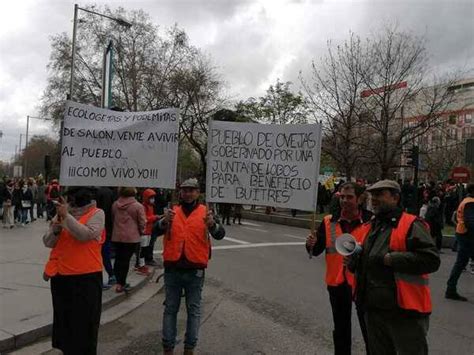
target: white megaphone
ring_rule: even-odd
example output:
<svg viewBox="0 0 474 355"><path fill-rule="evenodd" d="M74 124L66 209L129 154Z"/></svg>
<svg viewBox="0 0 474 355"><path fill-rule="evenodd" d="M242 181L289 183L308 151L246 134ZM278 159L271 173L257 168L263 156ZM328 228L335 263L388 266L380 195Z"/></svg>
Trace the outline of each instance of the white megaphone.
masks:
<svg viewBox="0 0 474 355"><path fill-rule="evenodd" d="M338 253L343 256L347 256L360 253L362 249L361 245L357 243L356 239L352 235L348 233L344 233L337 238L335 244L335 248Z"/></svg>

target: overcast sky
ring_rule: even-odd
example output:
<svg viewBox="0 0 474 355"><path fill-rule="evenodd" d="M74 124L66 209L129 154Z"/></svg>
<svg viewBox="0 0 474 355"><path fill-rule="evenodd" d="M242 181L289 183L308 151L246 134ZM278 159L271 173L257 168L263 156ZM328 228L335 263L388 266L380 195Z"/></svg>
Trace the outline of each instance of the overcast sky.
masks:
<svg viewBox="0 0 474 355"><path fill-rule="evenodd" d="M474 67L474 0L399 0L345 1L263 0L259 1L219 0L160 0L130 1L95 1L95 3L122 6L127 9L142 9L149 13L155 23L165 27L176 23L187 32L191 42L211 55L228 86L228 95L237 99L260 95L279 78L283 81L293 81L298 90L298 71L307 72L312 59L318 59L326 54L326 43L329 39L338 42L347 38L350 30L363 36L372 32L385 23L397 21L400 29L427 36L431 65L441 72L457 69L468 69ZM19 143L21 133L26 133L26 115L37 116L39 101L46 86L47 72L46 68L50 51L49 37L60 32L72 33L72 22L74 1L64 0L18 0L14 1L2 1L0 7L0 129L3 133L0 143L0 160L10 159ZM30 126L30 135L52 133L48 124L32 118ZM92 2L80 2L78 6L84 6Z"/></svg>

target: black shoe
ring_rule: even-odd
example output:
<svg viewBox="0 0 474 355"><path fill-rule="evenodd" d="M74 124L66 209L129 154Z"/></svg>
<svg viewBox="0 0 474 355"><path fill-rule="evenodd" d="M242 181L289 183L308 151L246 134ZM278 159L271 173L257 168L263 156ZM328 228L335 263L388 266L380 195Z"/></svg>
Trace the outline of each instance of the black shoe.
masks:
<svg viewBox="0 0 474 355"><path fill-rule="evenodd" d="M445 294L445 298L448 299L460 301L462 301L464 302L469 300L465 297L460 295L456 292L446 292Z"/></svg>

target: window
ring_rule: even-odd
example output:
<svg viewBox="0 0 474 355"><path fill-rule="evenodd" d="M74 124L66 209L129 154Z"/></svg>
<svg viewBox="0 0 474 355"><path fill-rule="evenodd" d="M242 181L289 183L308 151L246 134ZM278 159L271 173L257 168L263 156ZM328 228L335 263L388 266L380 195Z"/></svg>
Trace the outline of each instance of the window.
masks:
<svg viewBox="0 0 474 355"><path fill-rule="evenodd" d="M453 114L454 115L450 115L448 120L449 124L456 124L457 118L457 116Z"/></svg>
<svg viewBox="0 0 474 355"><path fill-rule="evenodd" d="M470 114L466 114L465 117L465 123L472 123L472 115Z"/></svg>

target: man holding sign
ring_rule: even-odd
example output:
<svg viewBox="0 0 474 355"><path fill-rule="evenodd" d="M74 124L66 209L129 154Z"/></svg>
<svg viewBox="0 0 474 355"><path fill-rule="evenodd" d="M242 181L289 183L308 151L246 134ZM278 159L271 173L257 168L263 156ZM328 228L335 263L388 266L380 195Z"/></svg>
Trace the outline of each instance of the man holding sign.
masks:
<svg viewBox="0 0 474 355"><path fill-rule="evenodd" d="M182 292L184 291L187 310L187 323L184 343L185 347L184 354L190 355L194 353L194 349L197 344L201 310L201 295L205 272L210 257L211 245L208 234L218 240L225 237L225 229L215 221L212 212L208 211L207 207L198 202L200 193L198 180L189 178L180 185L180 204L170 209L165 211L165 216L160 220L159 224L165 235L163 242L163 256L165 272L164 276L165 288L165 306L163 320L163 337L162 341L165 354L173 354L176 342L177 328L177 316L180 306Z"/></svg>
<svg viewBox="0 0 474 355"><path fill-rule="evenodd" d="M353 275L347 271L343 264L343 257L337 253L335 246L335 240L345 233L356 234L363 230L363 223L369 221L372 215L369 211L359 208L359 201L364 189L353 182L347 182L341 186L339 198L340 208L337 214L325 216L316 234L309 235L306 242L306 250L316 257L326 250L326 282L332 309L334 325L333 338L336 355L344 355L351 354L352 335L351 331L352 295ZM367 331L362 314L358 313L359 321L364 339L367 348Z"/></svg>

